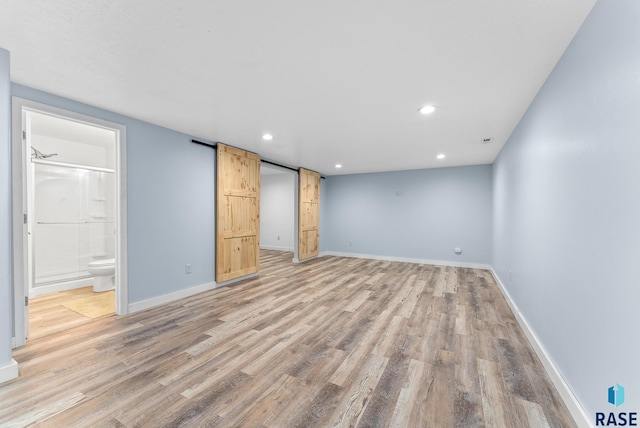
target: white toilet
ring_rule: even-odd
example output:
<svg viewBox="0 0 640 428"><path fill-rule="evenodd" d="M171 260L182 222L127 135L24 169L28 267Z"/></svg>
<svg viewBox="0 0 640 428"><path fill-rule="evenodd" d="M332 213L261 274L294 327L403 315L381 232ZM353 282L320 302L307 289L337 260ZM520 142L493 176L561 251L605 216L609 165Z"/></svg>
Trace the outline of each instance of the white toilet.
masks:
<svg viewBox="0 0 640 428"><path fill-rule="evenodd" d="M87 270L94 277L93 292L99 292L108 291L115 288L115 259L109 259L97 260L89 263Z"/></svg>

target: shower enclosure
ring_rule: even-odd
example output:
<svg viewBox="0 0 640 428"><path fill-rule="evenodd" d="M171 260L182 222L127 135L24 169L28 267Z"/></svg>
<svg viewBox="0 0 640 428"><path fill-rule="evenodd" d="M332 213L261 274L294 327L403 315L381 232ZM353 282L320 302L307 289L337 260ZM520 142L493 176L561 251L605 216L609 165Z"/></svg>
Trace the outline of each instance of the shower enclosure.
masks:
<svg viewBox="0 0 640 428"><path fill-rule="evenodd" d="M37 289L44 286L90 278L86 268L91 261L115 257L114 193L115 187L113 170L92 168L85 166L41 161L33 158L33 203L34 210L33 247L33 287Z"/></svg>
<svg viewBox="0 0 640 428"><path fill-rule="evenodd" d="M34 297L41 294L92 285L93 279L86 269L91 261L115 258L115 218L116 210L115 187L115 135L114 131L30 111L27 117L27 130L26 137L31 155L27 165L29 266L30 295Z"/></svg>

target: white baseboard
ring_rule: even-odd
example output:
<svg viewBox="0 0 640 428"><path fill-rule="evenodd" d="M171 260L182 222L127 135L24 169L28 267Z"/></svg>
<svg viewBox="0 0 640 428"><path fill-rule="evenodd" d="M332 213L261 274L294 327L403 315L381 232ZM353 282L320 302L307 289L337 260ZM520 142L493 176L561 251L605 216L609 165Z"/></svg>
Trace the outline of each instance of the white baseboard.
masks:
<svg viewBox="0 0 640 428"><path fill-rule="evenodd" d="M238 282L241 281L257 277L259 273L255 273L247 275L238 278L232 279L222 283L218 283L216 287L216 288L221 287L228 286Z"/></svg>
<svg viewBox="0 0 640 428"><path fill-rule="evenodd" d="M155 297L141 301L132 303L128 305L128 313L132 313L165 304L173 302L177 300L225 286L244 280L256 277L259 275L255 273L221 283L212 282L185 289Z"/></svg>
<svg viewBox="0 0 640 428"><path fill-rule="evenodd" d="M49 285L45 285L31 288L29 292L29 298L33 298L40 295L56 292L64 291L79 288L90 286L94 284L94 277L80 279L62 282Z"/></svg>
<svg viewBox="0 0 640 428"><path fill-rule="evenodd" d="M477 263L457 262L438 260L420 259L399 257L385 256L362 254L327 251L321 253L320 252L320 256L332 256L356 258L377 260L401 262L445 266L480 269L491 269L491 265Z"/></svg>
<svg viewBox="0 0 640 428"><path fill-rule="evenodd" d="M491 266L490 271L512 311L515 317L548 374L561 397L578 426L587 428L593 426L592 422L567 384L537 336L524 317L511 297L493 268Z"/></svg>
<svg viewBox="0 0 640 428"><path fill-rule="evenodd" d="M268 245L262 245L261 243L260 248L260 249L271 250L282 251L289 252L293 252L295 248L291 247L276 246Z"/></svg>
<svg viewBox="0 0 640 428"><path fill-rule="evenodd" d="M7 381L17 378L19 374L18 363L14 359L10 359L12 360L6 365L0 368L0 384Z"/></svg>
<svg viewBox="0 0 640 428"><path fill-rule="evenodd" d="M171 302L217 288L218 284L212 282L166 294L141 301L128 304L128 313L132 313L154 307Z"/></svg>
<svg viewBox="0 0 640 428"><path fill-rule="evenodd" d="M292 259L292 263L297 264L303 263L322 257L322 254L319 253L317 256L307 258L300 260L302 259L296 258L295 257Z"/></svg>

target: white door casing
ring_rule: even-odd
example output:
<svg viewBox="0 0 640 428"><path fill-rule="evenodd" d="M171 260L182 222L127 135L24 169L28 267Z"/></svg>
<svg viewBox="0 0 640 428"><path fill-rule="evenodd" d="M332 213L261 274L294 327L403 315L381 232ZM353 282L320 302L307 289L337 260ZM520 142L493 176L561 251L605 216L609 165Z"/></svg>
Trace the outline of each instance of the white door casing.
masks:
<svg viewBox="0 0 640 428"><path fill-rule="evenodd" d="M30 129L27 112L32 111L115 131L116 139L116 247L115 251L116 267L116 314L121 315L128 313L128 277L127 254L127 204L126 181L126 126L115 123L19 98L12 97L12 166L13 242L14 302L14 347L25 345L28 332L28 308L27 301L30 276L28 269L28 230L26 218L27 210L27 190L26 163L30 158L30 153L26 150Z"/></svg>

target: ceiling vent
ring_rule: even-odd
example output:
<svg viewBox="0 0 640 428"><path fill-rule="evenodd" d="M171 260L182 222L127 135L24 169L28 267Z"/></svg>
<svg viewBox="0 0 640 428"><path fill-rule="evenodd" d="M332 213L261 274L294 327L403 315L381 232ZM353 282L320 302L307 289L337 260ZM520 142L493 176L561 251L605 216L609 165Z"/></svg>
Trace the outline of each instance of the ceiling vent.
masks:
<svg viewBox="0 0 640 428"><path fill-rule="evenodd" d="M485 137L482 141L483 144L487 144L491 142L492 140L492 138L490 137L486 138Z"/></svg>

